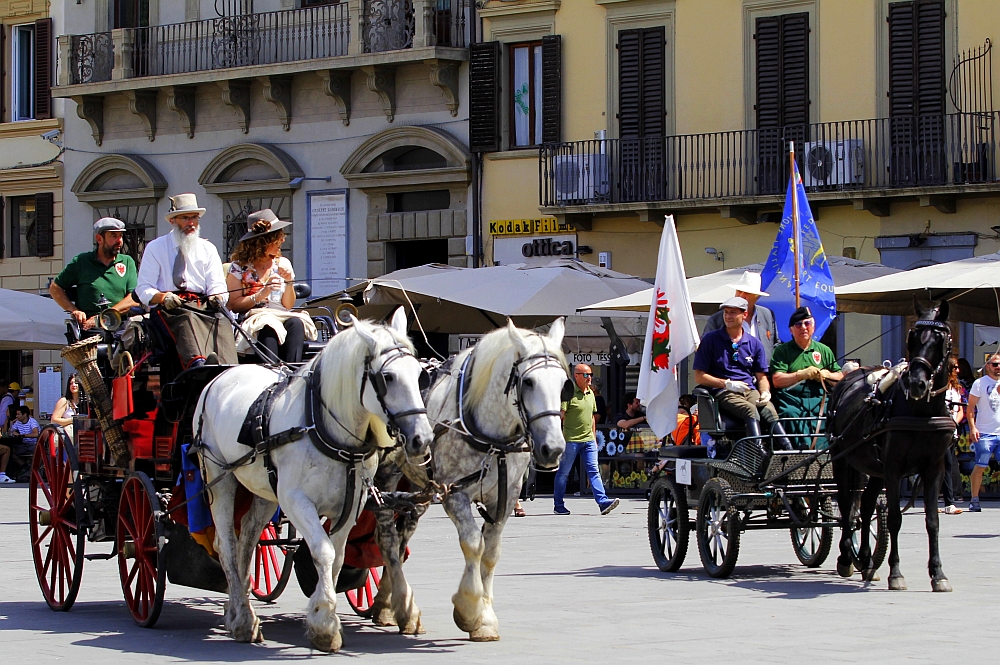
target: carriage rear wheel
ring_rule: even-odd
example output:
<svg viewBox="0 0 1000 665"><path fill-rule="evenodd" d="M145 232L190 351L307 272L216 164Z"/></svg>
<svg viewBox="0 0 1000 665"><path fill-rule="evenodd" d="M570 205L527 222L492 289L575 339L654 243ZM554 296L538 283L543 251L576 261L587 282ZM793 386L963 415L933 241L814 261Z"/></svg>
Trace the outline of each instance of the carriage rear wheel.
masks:
<svg viewBox="0 0 1000 665"><path fill-rule="evenodd" d="M376 567L370 567L364 585L356 589L347 590L345 593L348 603L356 614L363 617L369 617L374 599L378 592L380 582L383 570Z"/></svg>
<svg viewBox="0 0 1000 665"><path fill-rule="evenodd" d="M161 510L160 501L148 476L141 472L133 472L123 484L118 513L116 541L120 576L126 604L136 623L142 627L150 627L155 624L162 608L166 579L166 569L162 544L165 538L164 525L155 517Z"/></svg>
<svg viewBox="0 0 1000 665"><path fill-rule="evenodd" d="M735 567L739 552L741 529L739 514L731 504L732 491L728 483L722 478L712 478L704 485L699 502L696 528L699 551L704 568L711 577L718 578L728 577Z"/></svg>
<svg viewBox="0 0 1000 665"><path fill-rule="evenodd" d="M820 567L827 558L831 550L834 536L833 526L822 527L790 528L791 539L796 556L803 565L812 568ZM835 516L832 500L828 496L822 500L815 520L822 522L834 522ZM799 513L799 518L808 518L811 506L809 498L802 498L799 505L803 508Z"/></svg>
<svg viewBox="0 0 1000 665"><path fill-rule="evenodd" d="M68 611L75 602L82 577L85 546L85 530L77 523L84 515L82 484L80 479L76 451L68 436L52 425L43 429L38 438L32 460L29 484L29 529L32 553L37 579L46 602L53 611Z"/></svg>
<svg viewBox="0 0 1000 665"><path fill-rule="evenodd" d="M688 509L686 494L672 479L664 477L656 481L651 489L647 513L647 522L649 541L653 558L659 569L664 572L676 572L682 565L687 552L689 541L689 532Z"/></svg>
<svg viewBox="0 0 1000 665"><path fill-rule="evenodd" d="M889 544L888 517L888 502L884 492L879 494L870 524L869 540L868 542L871 554L871 568L875 570L881 567L887 553ZM854 566L860 570L863 566L860 560L861 525L860 508L860 492L852 507L852 532L851 553Z"/></svg>
<svg viewBox="0 0 1000 665"><path fill-rule="evenodd" d="M292 573L294 545L287 543L296 537L295 528L285 519L277 524L270 522L265 526L255 551L251 579L251 593L260 601L271 602L278 598L285 588ZM272 541L282 541L278 545Z"/></svg>

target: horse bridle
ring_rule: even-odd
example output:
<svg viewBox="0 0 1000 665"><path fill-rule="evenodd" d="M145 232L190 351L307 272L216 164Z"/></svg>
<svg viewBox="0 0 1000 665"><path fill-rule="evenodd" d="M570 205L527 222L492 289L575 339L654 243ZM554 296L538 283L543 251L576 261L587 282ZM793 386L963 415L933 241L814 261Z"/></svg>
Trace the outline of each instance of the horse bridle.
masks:
<svg viewBox="0 0 1000 665"><path fill-rule="evenodd" d="M396 344L383 350L377 357L389 355L381 364L377 371L372 368L373 355L366 356L362 381L359 393L359 400L363 403L364 394L366 383L370 381L380 405L387 418L389 434L394 438L398 437L400 429L398 419L427 413L426 408L419 407L399 412L392 412L385 403L388 387L384 372L391 363L407 357L416 359L412 352L403 344ZM426 369L421 366L421 371L418 381L419 390L423 391L429 386L430 378Z"/></svg>
<svg viewBox="0 0 1000 665"><path fill-rule="evenodd" d="M945 345L940 362L935 367L925 357L918 355L908 359L909 366L906 373L906 385L909 386L909 369L915 365L922 366L930 372L932 387L934 377L943 370L951 353L953 342L950 328L946 323L934 320L917 320L909 334L909 338L922 330L929 330L944 334ZM947 382L945 386L936 390L928 389L926 399L928 400L946 391L948 387Z"/></svg>

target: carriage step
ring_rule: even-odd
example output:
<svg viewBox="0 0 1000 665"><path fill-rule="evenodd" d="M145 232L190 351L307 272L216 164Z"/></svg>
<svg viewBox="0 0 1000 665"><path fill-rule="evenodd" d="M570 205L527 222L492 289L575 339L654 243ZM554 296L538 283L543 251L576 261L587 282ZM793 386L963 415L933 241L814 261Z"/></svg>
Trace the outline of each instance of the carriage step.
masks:
<svg viewBox="0 0 1000 665"><path fill-rule="evenodd" d="M108 560L116 557L118 552L112 552L105 554L101 553L95 554L85 554L85 559L90 561L97 560Z"/></svg>

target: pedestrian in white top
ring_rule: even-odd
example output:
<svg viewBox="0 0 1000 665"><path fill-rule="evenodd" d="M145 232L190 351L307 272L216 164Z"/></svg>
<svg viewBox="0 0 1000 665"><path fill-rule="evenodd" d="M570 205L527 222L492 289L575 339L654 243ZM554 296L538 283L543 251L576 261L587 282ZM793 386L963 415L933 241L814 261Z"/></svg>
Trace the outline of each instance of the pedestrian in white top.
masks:
<svg viewBox="0 0 1000 665"><path fill-rule="evenodd" d="M171 197L172 206L165 217L173 227L172 232L153 240L146 246L139 269L136 294L146 306L160 306L151 314L151 321L166 333L163 337L175 342L182 370L205 363L234 364L238 363L233 328L222 311L228 299L226 283L218 250L212 243L200 237L200 219L206 209L199 207L195 194L189 193Z"/></svg>
<svg viewBox="0 0 1000 665"><path fill-rule="evenodd" d="M975 451L975 467L970 477L971 491L970 512L981 512L979 496L984 470L989 466L990 457L1000 460L1000 394L996 389L1000 380L1000 354L994 354L988 359L984 368L984 375L973 383L968 399L968 407L969 435Z"/></svg>

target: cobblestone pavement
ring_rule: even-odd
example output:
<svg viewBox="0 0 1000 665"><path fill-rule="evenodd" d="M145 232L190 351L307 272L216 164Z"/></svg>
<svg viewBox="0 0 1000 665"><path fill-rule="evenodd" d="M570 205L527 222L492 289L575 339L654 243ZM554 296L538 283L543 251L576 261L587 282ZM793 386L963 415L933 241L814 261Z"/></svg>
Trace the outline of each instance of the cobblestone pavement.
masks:
<svg viewBox="0 0 1000 665"><path fill-rule="evenodd" d="M525 504L529 517L509 521L495 589L502 639L497 643L474 644L453 624L451 602L463 564L455 531L439 506L431 508L417 532L406 568L428 632L418 637L401 636L351 615L346 602L339 603L345 626L345 647L339 656L380 663L613 662L879 662L939 662L988 657L991 621L1000 591L1000 508L985 503L983 514L941 515L943 561L955 592L932 595L926 571L927 548L922 513L905 515L901 535L903 570L911 591L887 592L885 565L881 581L865 589L858 576L845 581L834 574L834 555L820 569L808 570L797 563L786 531L744 533L739 563L731 580L712 580L703 573L693 540L685 566L677 575L659 573L650 557L645 526L645 501L628 499L610 516L600 517L592 498L568 499L571 516L553 516L551 498ZM266 641L259 645L235 644L221 629L223 596L169 585L164 610L155 629L137 628L125 610L115 561L87 561L77 603L69 613L52 613L44 604L37 586L28 545L25 486L0 487L0 633L4 662L156 663L177 662L285 661L324 656L309 649L302 622L306 601L293 581L274 605L257 604ZM110 544L98 544L87 552L108 551Z"/></svg>

